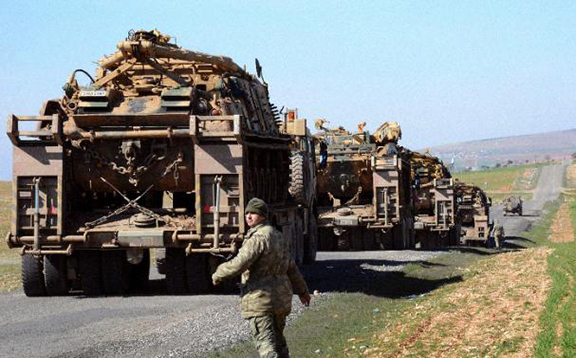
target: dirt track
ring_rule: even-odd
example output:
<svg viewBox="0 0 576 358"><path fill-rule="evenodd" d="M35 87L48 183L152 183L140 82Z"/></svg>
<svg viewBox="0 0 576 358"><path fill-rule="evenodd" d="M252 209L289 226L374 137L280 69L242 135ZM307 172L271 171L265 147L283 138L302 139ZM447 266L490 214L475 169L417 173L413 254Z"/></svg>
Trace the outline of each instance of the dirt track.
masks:
<svg viewBox="0 0 576 358"><path fill-rule="evenodd" d="M248 328L240 317L237 295L170 296L163 294L163 281L156 273L149 293L140 296L88 298L81 296L26 298L21 291L0 295L0 357L185 357L201 356L206 350L224 347L247 338ZM320 253L318 263L304 270L311 289L318 289L322 292L339 291L358 291L394 297L403 293L386 291L386 285L378 284L387 272L398 271L408 262L425 261L443 252L411 251ZM545 202L555 198L559 194L563 167L558 165L544 168L533 199L525 203L525 217L501 217L501 207L494 210L504 224L507 235L521 240L519 233L527 228L538 216ZM295 302L296 311L302 310L299 304ZM339 280L327 280L337 276ZM435 289L431 286L422 289Z"/></svg>

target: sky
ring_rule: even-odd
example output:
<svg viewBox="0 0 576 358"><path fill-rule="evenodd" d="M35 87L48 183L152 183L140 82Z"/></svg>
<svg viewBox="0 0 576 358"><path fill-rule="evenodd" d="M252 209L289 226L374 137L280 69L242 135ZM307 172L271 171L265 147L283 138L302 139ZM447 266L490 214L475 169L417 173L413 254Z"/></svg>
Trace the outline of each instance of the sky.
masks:
<svg viewBox="0 0 576 358"><path fill-rule="evenodd" d="M62 86L72 71L80 67L93 74L100 57L115 52L117 43L125 38L130 30L157 29L172 36L178 45L188 49L230 57L254 74L254 59L258 57L273 101L280 107L298 108L300 117L311 119L326 118L331 126L343 126L353 131L364 120L371 132L385 121L399 121L403 134L401 144L412 149L465 141L576 128L576 1L406 1L180 1L2 1L0 16L0 117L4 119L10 114L36 115L45 100L62 97ZM0 135L0 180L11 179L11 144L5 135ZM5 133L6 123L1 120L0 130Z"/></svg>

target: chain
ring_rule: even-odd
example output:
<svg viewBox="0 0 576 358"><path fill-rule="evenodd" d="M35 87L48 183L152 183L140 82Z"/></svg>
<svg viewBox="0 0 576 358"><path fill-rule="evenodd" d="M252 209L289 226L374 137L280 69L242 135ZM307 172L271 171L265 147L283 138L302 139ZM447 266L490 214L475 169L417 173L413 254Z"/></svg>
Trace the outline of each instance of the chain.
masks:
<svg viewBox="0 0 576 358"><path fill-rule="evenodd" d="M133 158L127 158L128 167L121 166L105 157L105 156L91 147L84 147L83 149L93 158L98 161L103 165L122 175L130 175L129 181L132 185L137 186L143 174L149 170L155 162L161 161L165 159L165 155L158 155L154 153L150 153L136 169L133 163ZM175 180L178 185L179 174L175 170ZM182 162L182 154L179 152L179 163Z"/></svg>
<svg viewBox="0 0 576 358"><path fill-rule="evenodd" d="M161 221L171 226L178 226L168 217L162 217L151 210L141 206L136 202L141 198L154 186L154 184L150 185L142 194L135 199L131 200L126 197L121 191L102 177L99 178L108 185L124 198L127 202L125 205L117 209L113 212L91 222L85 224L87 228L92 228L105 222L112 217L120 214L132 208L136 209L144 214L155 218L156 220ZM158 178L158 182L172 171L173 173L177 185L178 185L179 175L178 164L183 163L183 156L182 152L179 152L176 159L171 164L167 166L163 174Z"/></svg>

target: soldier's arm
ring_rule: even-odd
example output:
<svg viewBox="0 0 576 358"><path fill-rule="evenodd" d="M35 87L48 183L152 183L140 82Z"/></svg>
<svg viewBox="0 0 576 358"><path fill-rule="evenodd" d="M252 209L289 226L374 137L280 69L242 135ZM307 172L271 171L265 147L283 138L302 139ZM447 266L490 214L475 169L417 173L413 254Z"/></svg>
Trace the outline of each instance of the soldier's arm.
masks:
<svg viewBox="0 0 576 358"><path fill-rule="evenodd" d="M245 241L239 251L238 255L231 260L220 265L212 276L213 282L216 284L225 279L239 275L246 270L257 260L264 250L265 248L264 240L260 237L256 235Z"/></svg>
<svg viewBox="0 0 576 358"><path fill-rule="evenodd" d="M308 293L308 288L306 283L303 277L293 259L290 259L290 261L288 269L287 274L290 280L294 293L299 294L297 295Z"/></svg>
<svg viewBox="0 0 576 358"><path fill-rule="evenodd" d="M299 297L301 302L307 307L310 303L311 298L310 296L307 285L303 277L293 259L290 259L289 267L287 273L291 283L293 290Z"/></svg>

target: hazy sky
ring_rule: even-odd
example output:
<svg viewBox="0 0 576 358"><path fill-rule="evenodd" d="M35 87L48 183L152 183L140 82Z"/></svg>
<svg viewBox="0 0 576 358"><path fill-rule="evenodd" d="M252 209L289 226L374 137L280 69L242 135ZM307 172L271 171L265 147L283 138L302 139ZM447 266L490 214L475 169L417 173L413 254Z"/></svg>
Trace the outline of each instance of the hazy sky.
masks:
<svg viewBox="0 0 576 358"><path fill-rule="evenodd" d="M413 149L461 141L574 128L576 113L576 1L332 1L104 1L11 1L3 0L0 15L0 114L3 119L9 114L36 115L45 99L61 97L63 84L74 69L83 68L93 73L97 59L115 51L116 43L124 39L130 29L156 29L174 36L180 46L205 52L230 56L240 65L246 64L250 72L254 72L254 57L260 59L273 101L279 106L298 107L301 118L328 118L331 125L355 129L358 122L367 121L369 130L375 130L382 121L399 121L403 130L402 144ZM5 135L0 135L1 156L0 179L10 179L11 146ZM2 119L1 128L5 133L5 123Z"/></svg>

